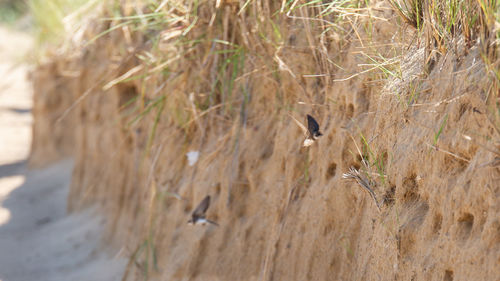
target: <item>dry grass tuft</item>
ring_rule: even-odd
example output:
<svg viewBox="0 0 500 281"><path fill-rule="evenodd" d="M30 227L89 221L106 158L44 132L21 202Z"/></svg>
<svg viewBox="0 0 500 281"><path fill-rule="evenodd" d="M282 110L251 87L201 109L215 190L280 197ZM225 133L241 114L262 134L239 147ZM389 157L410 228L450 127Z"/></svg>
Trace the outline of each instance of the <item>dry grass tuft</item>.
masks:
<svg viewBox="0 0 500 281"><path fill-rule="evenodd" d="M342 177L344 179L353 179L363 188L368 192L375 203L379 212L381 211L381 209L378 201L376 195L371 186L374 184L373 181L370 181L363 177L359 171L353 167L351 167L348 172L343 174Z"/></svg>

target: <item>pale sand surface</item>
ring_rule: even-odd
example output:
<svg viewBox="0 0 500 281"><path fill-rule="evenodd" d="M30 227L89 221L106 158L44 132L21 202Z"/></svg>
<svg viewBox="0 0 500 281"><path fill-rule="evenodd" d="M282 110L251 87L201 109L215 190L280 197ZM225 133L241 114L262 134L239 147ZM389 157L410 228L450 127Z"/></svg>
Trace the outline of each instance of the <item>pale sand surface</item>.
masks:
<svg viewBox="0 0 500 281"><path fill-rule="evenodd" d="M66 214L66 201L69 190L72 166L71 160L63 161L42 170L27 170L25 163L28 156L31 140L31 125L32 89L27 79L28 65L22 63L22 58L31 45L31 38L25 34L11 31L0 26L0 92L0 281L61 280L120 280L127 261L111 249L106 249L100 239L104 222L94 209L72 214Z"/></svg>

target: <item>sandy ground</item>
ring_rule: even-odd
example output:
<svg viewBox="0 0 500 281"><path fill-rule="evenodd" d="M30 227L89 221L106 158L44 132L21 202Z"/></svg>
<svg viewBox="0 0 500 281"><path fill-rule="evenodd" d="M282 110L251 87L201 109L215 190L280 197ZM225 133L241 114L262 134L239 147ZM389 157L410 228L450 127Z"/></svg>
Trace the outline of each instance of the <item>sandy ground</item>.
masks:
<svg viewBox="0 0 500 281"><path fill-rule="evenodd" d="M123 257L109 249L103 252L100 236L104 222L94 209L75 214L66 214L66 204L72 167L71 160L63 161L42 170L28 170L25 165L29 152L31 140L31 122L32 92L27 77L29 66L22 62L23 55L30 49L31 38L24 34L12 31L0 26L0 101L0 281L59 280L120 280L126 261Z"/></svg>

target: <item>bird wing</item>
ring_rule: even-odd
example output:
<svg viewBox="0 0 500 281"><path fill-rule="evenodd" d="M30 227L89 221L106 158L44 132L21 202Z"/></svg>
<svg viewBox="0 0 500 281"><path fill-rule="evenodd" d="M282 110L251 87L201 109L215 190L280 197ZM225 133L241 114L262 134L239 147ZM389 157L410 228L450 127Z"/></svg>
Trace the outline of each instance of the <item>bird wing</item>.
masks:
<svg viewBox="0 0 500 281"><path fill-rule="evenodd" d="M304 125L290 114L289 115L296 123L301 129L302 130L304 135L307 135L308 130L307 129Z"/></svg>
<svg viewBox="0 0 500 281"><path fill-rule="evenodd" d="M208 194L199 204L195 209L192 214L194 216L200 217L204 217L205 214L210 204L210 197Z"/></svg>
<svg viewBox="0 0 500 281"><path fill-rule="evenodd" d="M318 132L319 130L319 125L315 119L312 116L308 115L307 116L308 126L308 130L311 135L312 136L314 132Z"/></svg>

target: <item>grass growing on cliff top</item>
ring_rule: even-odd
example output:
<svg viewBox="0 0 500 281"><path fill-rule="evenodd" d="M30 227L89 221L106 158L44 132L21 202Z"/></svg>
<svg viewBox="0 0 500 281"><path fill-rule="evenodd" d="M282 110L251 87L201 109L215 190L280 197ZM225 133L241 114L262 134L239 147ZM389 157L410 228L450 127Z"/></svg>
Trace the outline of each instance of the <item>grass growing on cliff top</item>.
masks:
<svg viewBox="0 0 500 281"><path fill-rule="evenodd" d="M33 18L36 38L39 45L43 45L47 44L58 45L65 39L72 35L81 24L83 24L87 15L94 11L97 5L101 1L95 0L29 0L28 2L29 10Z"/></svg>
<svg viewBox="0 0 500 281"><path fill-rule="evenodd" d="M287 61L280 53L287 43L285 31L279 23L292 20L302 22L310 49L322 73L313 73L326 85L355 78L366 73L378 71L371 81L384 81L390 78L403 80L400 64L402 50L381 52L370 40L375 20L389 20L380 17L372 10L370 2L348 0L325 3L317 0L307 1L279 1L275 3L268 2L271 11L267 14L255 14L262 9L258 1L247 0L242 3L233 3L236 13L224 13L222 6L210 1L138 1L121 5L120 0L103 1L109 9L99 22L104 23L107 28L86 39L84 46L91 45L101 38L115 32L129 40L137 33L152 41L151 50L136 54L144 68L135 75L121 80L114 80L111 86L135 80L146 81L151 79L164 80L172 79L183 64L199 61L199 75L189 83L195 83L197 91L193 102L202 113L212 111L233 118L237 112L233 108L244 100L237 92L244 88L244 80L254 74L251 65L266 64L275 81L279 84L280 76L289 74L295 77L298 71L288 66ZM478 44L488 72L500 83L500 76L497 46L500 39L500 0L441 0L433 1L411 0L388 0L403 21L417 30L415 42L424 42L428 51L426 63L435 62L435 56L455 52L462 38L468 47ZM30 0L30 7L35 19L40 42L58 42L98 5L98 0ZM350 40L359 40L363 48L357 57L363 62L358 64L359 72L341 79L330 79L340 66L334 53L325 51L331 44L332 38L337 38L340 45ZM166 106L182 128L190 127L198 117L178 104L190 105L187 95L167 99ZM238 21L239 25L227 26L231 21ZM147 109L139 113L139 120L148 111ZM284 98L279 99L285 104L290 103ZM259 36L252 37L250 30ZM277 95L283 97L280 88ZM418 92L411 97L418 98ZM212 110L221 106L221 110Z"/></svg>
<svg viewBox="0 0 500 281"><path fill-rule="evenodd" d="M453 51L458 42L457 37L462 35L468 47L473 45L475 40L479 38L484 43L488 43L487 39L500 40L500 30L499 26L500 18L500 1L494 0L470 0L460 1L456 0L436 1L406 0L388 0L391 4L405 22L422 32L426 31L425 39L430 45L430 41L434 41L434 45L439 52Z"/></svg>
<svg viewBox="0 0 500 281"><path fill-rule="evenodd" d="M19 19L22 15L26 13L27 9L27 5L24 1L12 0L4 0L0 1L0 22L10 24L14 22Z"/></svg>

